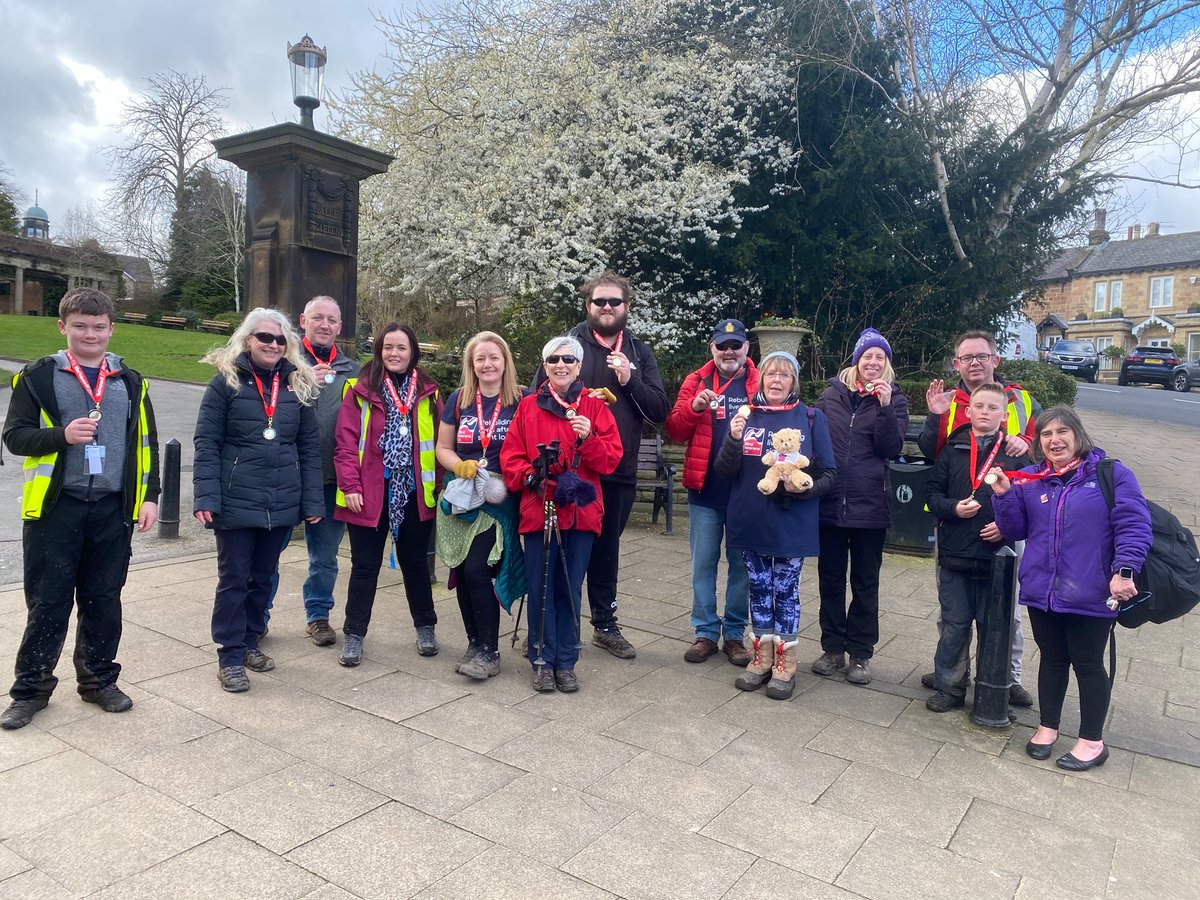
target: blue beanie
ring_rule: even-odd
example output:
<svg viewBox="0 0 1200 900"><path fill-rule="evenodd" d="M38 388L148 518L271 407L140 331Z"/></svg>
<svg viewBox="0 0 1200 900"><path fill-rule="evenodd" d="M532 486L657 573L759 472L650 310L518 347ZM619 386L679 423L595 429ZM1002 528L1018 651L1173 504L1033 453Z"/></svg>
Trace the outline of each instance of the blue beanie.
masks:
<svg viewBox="0 0 1200 900"><path fill-rule="evenodd" d="M799 385L799 363L795 356L785 351L775 351L768 354L761 359L758 367L760 372L764 370L768 362L773 359L781 359L785 361L790 369L795 380L795 386L798 391Z"/></svg>
<svg viewBox="0 0 1200 900"><path fill-rule="evenodd" d="M855 346L852 357L852 365L857 365L862 355L869 349L873 347L880 348L891 362L892 356L892 350L887 340L876 330L872 328L868 328L862 331Z"/></svg>

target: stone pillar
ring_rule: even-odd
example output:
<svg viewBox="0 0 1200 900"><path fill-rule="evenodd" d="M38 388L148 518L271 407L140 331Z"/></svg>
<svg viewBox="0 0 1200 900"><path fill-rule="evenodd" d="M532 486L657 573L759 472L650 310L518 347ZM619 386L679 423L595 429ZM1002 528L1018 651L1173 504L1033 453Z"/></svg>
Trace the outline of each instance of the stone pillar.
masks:
<svg viewBox="0 0 1200 900"><path fill-rule="evenodd" d="M14 262L15 283L14 292L14 314L19 315L24 315L24 266Z"/></svg>
<svg viewBox="0 0 1200 900"><path fill-rule="evenodd" d="M297 319L309 298L325 293L339 301L344 322L342 342L352 346L356 327L359 185L365 178L385 172L394 158L389 155L292 123L282 124L213 141L219 157L247 171L246 213L245 308L273 305Z"/></svg>

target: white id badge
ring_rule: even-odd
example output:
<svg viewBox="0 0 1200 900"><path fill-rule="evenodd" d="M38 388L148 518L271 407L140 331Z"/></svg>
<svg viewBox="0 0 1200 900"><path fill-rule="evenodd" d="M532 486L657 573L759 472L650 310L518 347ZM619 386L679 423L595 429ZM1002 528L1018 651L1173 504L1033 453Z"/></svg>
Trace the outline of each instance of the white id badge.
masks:
<svg viewBox="0 0 1200 900"><path fill-rule="evenodd" d="M103 462L106 452L106 448L102 445L94 444L85 445L85 460L88 476L98 476L103 474Z"/></svg>

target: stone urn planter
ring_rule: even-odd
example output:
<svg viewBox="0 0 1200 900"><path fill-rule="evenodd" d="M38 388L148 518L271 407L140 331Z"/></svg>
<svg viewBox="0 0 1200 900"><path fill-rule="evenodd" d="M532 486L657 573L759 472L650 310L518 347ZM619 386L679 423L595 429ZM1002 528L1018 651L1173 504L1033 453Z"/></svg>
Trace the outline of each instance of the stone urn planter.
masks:
<svg viewBox="0 0 1200 900"><path fill-rule="evenodd" d="M811 334L811 328L795 326L759 325L750 329L750 333L756 337L760 351L760 359L771 353L782 351L798 356L800 345L805 335Z"/></svg>

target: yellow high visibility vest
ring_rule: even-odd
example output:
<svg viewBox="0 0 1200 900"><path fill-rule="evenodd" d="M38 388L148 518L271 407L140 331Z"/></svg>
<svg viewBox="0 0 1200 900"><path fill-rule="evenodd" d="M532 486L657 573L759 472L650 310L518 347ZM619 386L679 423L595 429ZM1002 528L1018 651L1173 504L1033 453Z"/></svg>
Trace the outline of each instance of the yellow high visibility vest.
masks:
<svg viewBox="0 0 1200 900"><path fill-rule="evenodd" d="M1005 434L1024 435L1029 422L1032 417L1032 398L1028 391L1022 389L1006 387L1005 393L1008 397L1007 409L1008 413L1005 430ZM946 438L957 427L965 422L957 420L958 407L956 391L955 396L952 400L946 423Z"/></svg>

